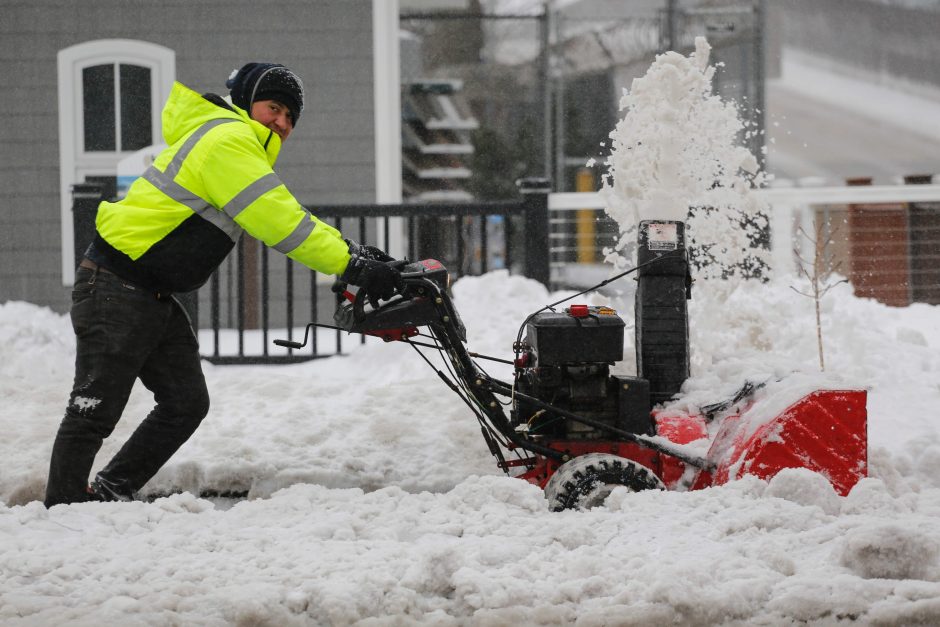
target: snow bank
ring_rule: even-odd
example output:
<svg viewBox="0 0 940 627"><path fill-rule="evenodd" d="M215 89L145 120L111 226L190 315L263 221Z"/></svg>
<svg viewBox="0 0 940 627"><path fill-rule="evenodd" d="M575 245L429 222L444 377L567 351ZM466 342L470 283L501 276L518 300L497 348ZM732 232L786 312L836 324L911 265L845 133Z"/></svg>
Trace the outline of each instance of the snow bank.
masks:
<svg viewBox="0 0 940 627"><path fill-rule="evenodd" d="M72 353L68 318L21 302L0 305L0 335L0 360L5 369L0 428L8 435L0 445L0 533L5 538L0 560L0 621L26 625L69 622L126 623L429 624L770 624L858 619L866 623L901 624L940 622L940 529L940 426L935 408L940 405L937 307L890 308L837 289L825 316L832 370L870 390L871 475L842 499L821 476L804 470L786 471L767 483L748 477L722 487L687 493L614 491L604 507L587 512L549 513L540 491L527 483L499 475L471 415L408 348L371 341L348 356L289 367L205 367L214 402L206 423L149 486L155 491L246 488L254 498L232 506L181 493L149 503L63 505L47 511L31 499L40 497L51 442L69 390ZM678 405L712 402L732 393L745 378L778 377L823 383L836 375L817 375L812 306L782 283L746 283L725 294L698 289L692 302L694 372ZM507 357L521 319L541 304L559 296L528 280L499 273L459 281L453 288L474 349ZM101 457L111 454L149 408L148 394L136 389L124 420Z"/></svg>

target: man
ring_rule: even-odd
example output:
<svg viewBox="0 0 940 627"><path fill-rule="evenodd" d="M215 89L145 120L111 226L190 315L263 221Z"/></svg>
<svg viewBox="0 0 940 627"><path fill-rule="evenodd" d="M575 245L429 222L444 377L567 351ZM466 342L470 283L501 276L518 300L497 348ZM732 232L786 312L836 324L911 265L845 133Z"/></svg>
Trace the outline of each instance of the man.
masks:
<svg viewBox="0 0 940 627"><path fill-rule="evenodd" d="M339 231L307 213L271 170L281 147L298 122L304 103L303 82L285 66L271 63L248 63L229 77L231 104L214 94L201 95L176 82L161 116L167 147L119 203L102 202L98 210L95 237L77 270L70 314L77 340L75 383L53 446L45 506L88 500L130 500L193 433L209 410L209 397L201 367L197 342L187 315L173 294L193 290L204 284L233 247L242 230L315 271L336 275L361 289L371 301L390 298L402 282L390 256L376 248L345 241ZM96 454L119 420L136 378L154 393L156 406L89 486L88 479Z"/></svg>

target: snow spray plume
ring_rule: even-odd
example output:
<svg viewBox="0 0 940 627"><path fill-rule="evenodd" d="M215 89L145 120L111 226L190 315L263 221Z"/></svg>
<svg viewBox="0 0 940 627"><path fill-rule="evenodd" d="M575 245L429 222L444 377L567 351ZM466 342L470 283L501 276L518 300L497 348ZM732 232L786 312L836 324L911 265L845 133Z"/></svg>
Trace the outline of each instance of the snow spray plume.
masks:
<svg viewBox="0 0 940 627"><path fill-rule="evenodd" d="M710 47L704 37L697 37L696 50L687 57L673 51L658 55L644 77L635 79L629 91L625 89L619 107L625 114L610 134L612 143L601 191L609 215L620 225L620 239L613 249L605 249L606 260L619 268L634 264L636 229L641 220L686 220L690 254L698 279L753 275L766 264L767 251L755 246L765 231L768 221L759 202L749 190L765 181L755 156L737 142L746 129L734 103L723 101L711 91L715 67L708 64Z"/></svg>

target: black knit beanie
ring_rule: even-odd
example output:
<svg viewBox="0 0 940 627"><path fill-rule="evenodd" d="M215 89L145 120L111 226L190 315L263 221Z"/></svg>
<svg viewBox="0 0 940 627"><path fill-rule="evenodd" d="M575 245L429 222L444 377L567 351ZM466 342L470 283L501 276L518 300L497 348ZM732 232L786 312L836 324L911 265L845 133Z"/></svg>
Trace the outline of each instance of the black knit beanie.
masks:
<svg viewBox="0 0 940 627"><path fill-rule="evenodd" d="M303 83L299 77L281 64L252 62L233 72L225 84L230 90L232 102L250 114L252 103L265 100L275 100L285 105L288 109L293 125L296 126L304 105Z"/></svg>

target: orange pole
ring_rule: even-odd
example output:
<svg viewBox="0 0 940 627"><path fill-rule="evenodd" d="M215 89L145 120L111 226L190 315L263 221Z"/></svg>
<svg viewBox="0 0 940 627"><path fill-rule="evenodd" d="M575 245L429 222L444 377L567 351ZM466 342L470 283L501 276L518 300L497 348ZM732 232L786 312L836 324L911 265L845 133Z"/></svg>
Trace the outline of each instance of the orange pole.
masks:
<svg viewBox="0 0 940 627"><path fill-rule="evenodd" d="M579 209L576 213L576 232L577 258L579 263L594 263L596 259L595 251L596 247L595 213L593 209ZM588 168L580 168L576 175L575 187L577 192L594 192L594 173Z"/></svg>

